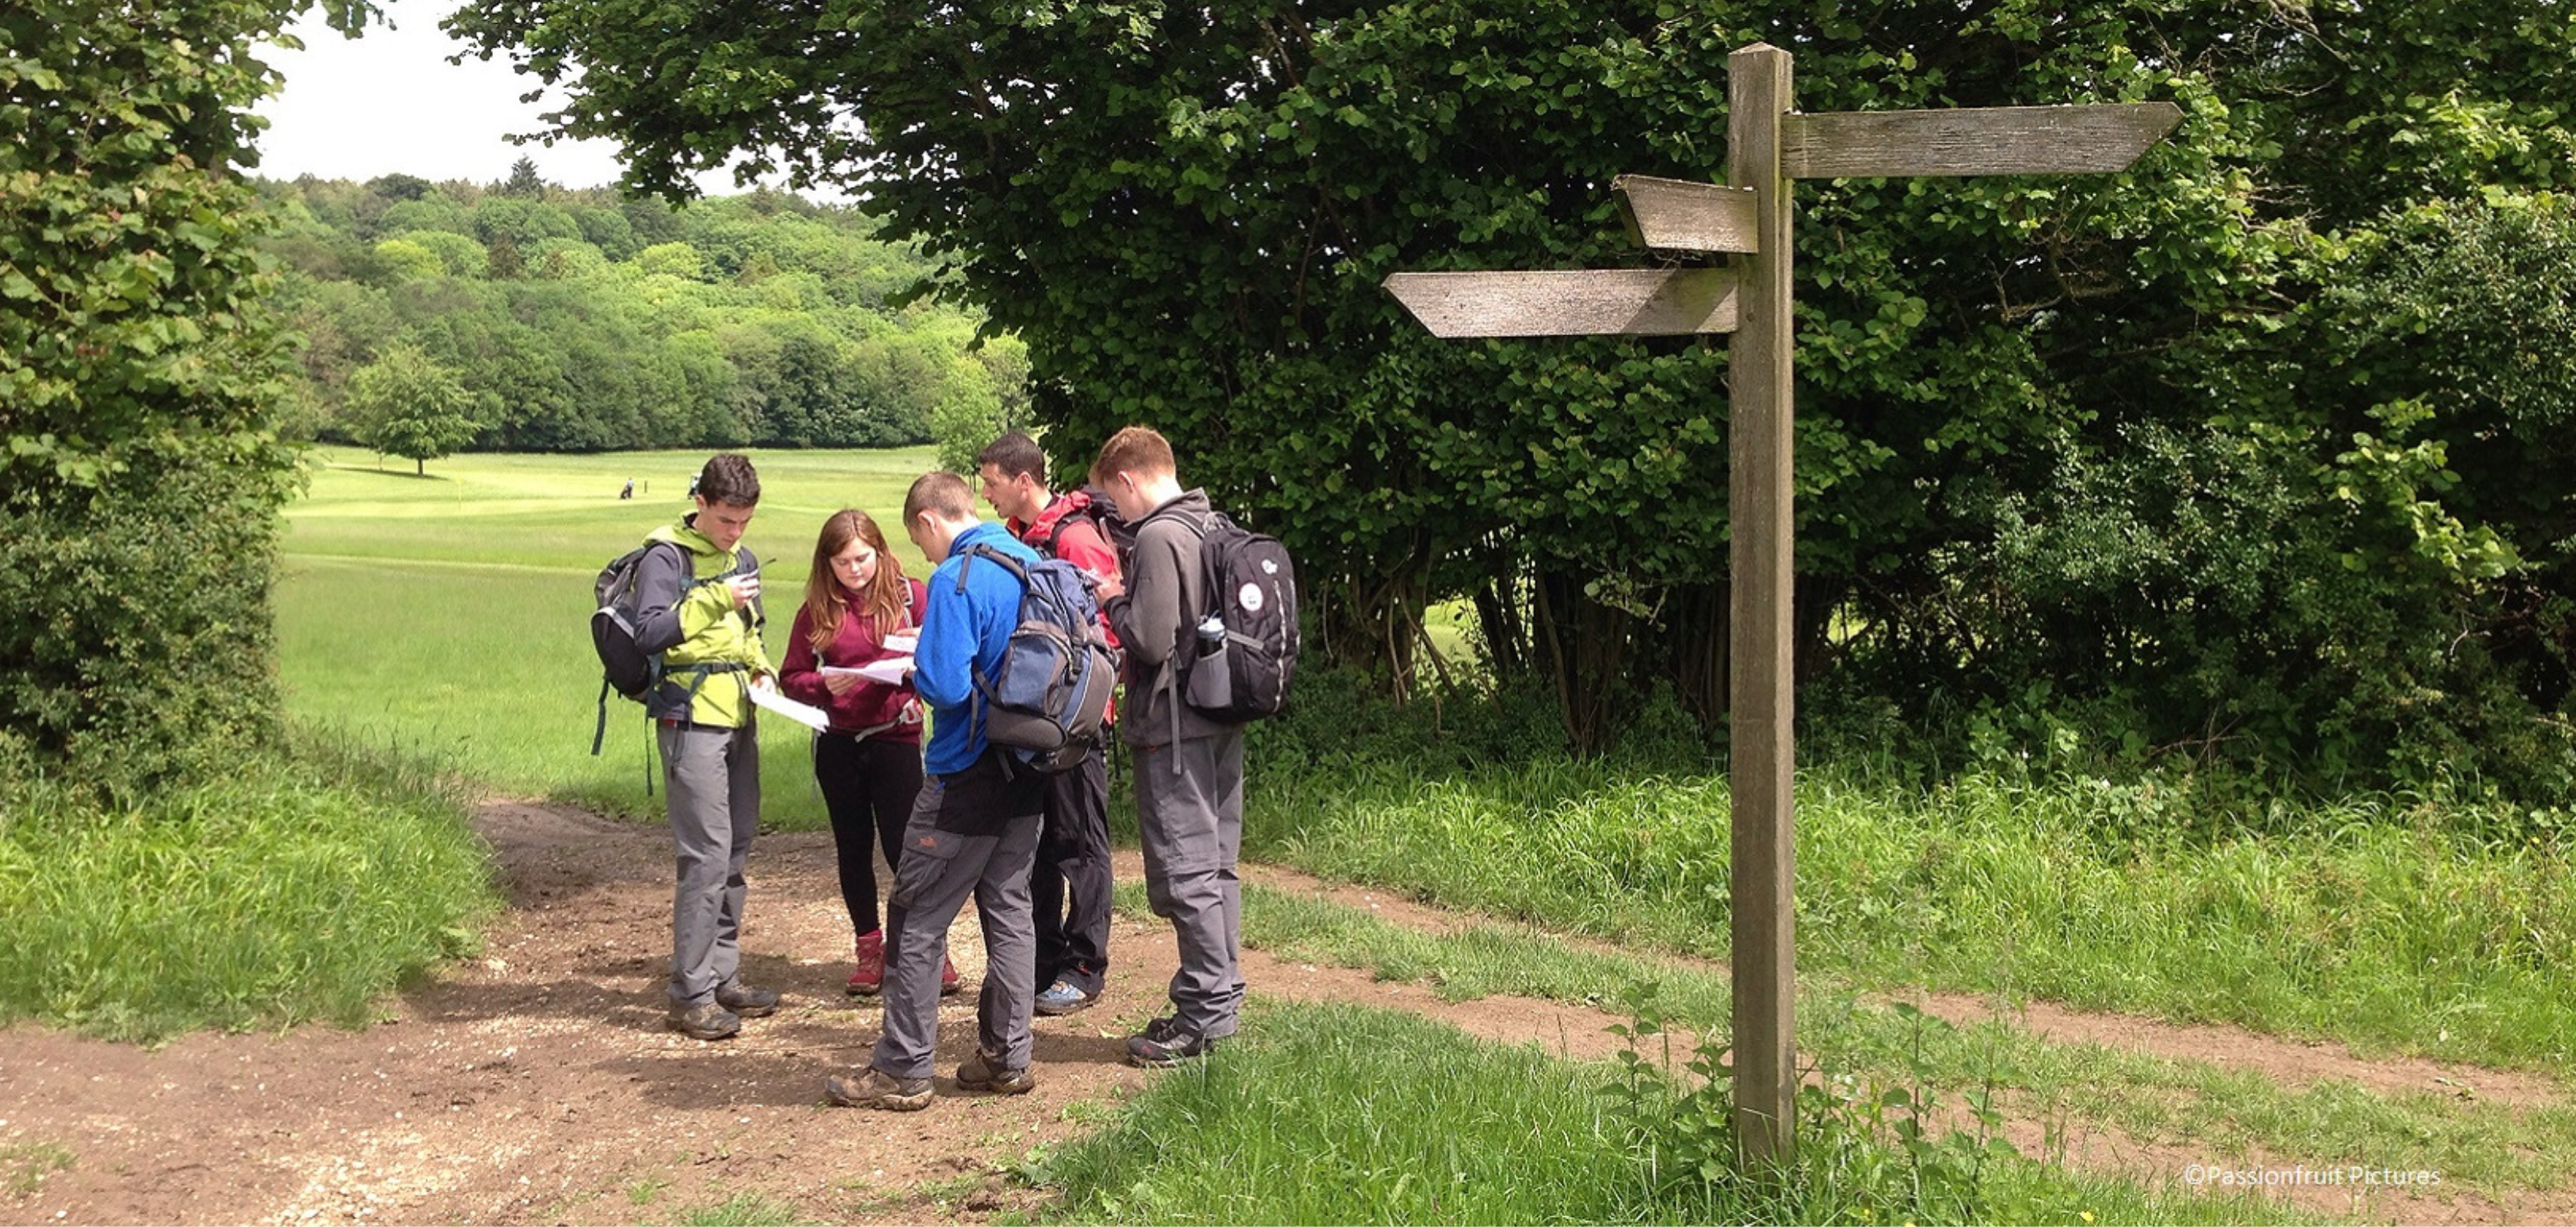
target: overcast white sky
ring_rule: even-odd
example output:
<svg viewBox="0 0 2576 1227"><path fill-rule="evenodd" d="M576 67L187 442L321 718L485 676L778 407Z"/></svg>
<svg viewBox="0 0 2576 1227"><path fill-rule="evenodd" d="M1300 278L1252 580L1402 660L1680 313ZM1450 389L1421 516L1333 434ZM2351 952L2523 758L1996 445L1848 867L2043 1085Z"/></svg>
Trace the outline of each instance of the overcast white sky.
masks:
<svg viewBox="0 0 2576 1227"><path fill-rule="evenodd" d="M542 179L570 188L613 185L619 172L614 145L605 141L558 142L551 146L510 146L503 135L536 131L544 104L522 104L517 98L538 83L515 73L500 59L449 65L445 58L464 49L437 27L458 0L391 0L382 6L398 28L371 27L358 40L347 40L324 25L317 8L294 31L307 45L301 52L269 47L262 57L285 78L282 91L257 109L272 122L260 139L262 176L285 180L309 173L319 177L364 180L395 172L435 180L500 181L519 156L533 158ZM738 193L727 174L702 176L699 188L710 195Z"/></svg>

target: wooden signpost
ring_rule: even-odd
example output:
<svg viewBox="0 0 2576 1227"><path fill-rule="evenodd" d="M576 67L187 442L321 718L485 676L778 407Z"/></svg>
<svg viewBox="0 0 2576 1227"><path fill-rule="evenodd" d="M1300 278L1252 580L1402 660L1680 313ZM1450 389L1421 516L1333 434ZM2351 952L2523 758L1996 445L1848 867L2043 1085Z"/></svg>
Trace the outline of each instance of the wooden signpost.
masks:
<svg viewBox="0 0 2576 1227"><path fill-rule="evenodd" d="M1731 334L1730 751L1734 1098L1738 1138L1749 1161L1783 1165L1791 1159L1797 1074L1794 1038L1792 575L1791 179L2093 173L2124 170L2178 124L2181 112L2170 103L1815 114L1793 113L1790 53L1759 43L1730 55L1728 186L1624 175L1613 182L1639 244L1655 251L1733 255L1731 267L1555 272L1399 273L1385 286L1437 337Z"/></svg>

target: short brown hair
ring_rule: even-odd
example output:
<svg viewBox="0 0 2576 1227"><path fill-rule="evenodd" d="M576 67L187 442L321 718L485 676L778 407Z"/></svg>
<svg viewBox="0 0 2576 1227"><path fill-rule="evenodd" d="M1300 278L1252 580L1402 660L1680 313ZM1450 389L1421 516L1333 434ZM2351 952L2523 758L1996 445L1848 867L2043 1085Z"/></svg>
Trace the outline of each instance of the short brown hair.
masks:
<svg viewBox="0 0 2576 1227"><path fill-rule="evenodd" d="M935 512L945 522L974 519L972 495L965 481L956 474L944 471L934 471L921 475L909 488L903 510L905 524L910 525L925 511Z"/></svg>
<svg viewBox="0 0 2576 1227"><path fill-rule="evenodd" d="M977 458L978 469L986 465L993 466L1004 479L1032 476L1043 486L1047 483L1047 459L1039 445L1025 432L1015 429L1005 433L984 448Z"/></svg>
<svg viewBox="0 0 2576 1227"><path fill-rule="evenodd" d="M719 503L737 507L752 507L757 505L761 492L757 474L748 458L739 454L726 453L712 456L703 467L694 491L710 503Z"/></svg>
<svg viewBox="0 0 2576 1227"><path fill-rule="evenodd" d="M1164 437L1149 427L1134 425L1120 430L1105 443L1090 469L1092 483L1105 485L1116 473L1129 471L1174 476L1176 469L1172 448Z"/></svg>

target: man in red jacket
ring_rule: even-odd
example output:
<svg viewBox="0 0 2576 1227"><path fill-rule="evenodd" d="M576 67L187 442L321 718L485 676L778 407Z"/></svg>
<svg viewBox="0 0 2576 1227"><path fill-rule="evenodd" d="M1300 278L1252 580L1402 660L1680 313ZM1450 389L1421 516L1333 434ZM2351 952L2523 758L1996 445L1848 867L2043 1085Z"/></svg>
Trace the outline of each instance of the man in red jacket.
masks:
<svg viewBox="0 0 2576 1227"><path fill-rule="evenodd" d="M1106 817L1108 787L1104 747L1097 746L1077 769L1048 777L1043 832L1030 885L1036 919L1038 993L1034 1009L1041 1015L1066 1015L1096 1003L1105 984L1112 884ZM1002 435L978 455L982 494L1014 535L1043 555L1070 561L1097 581L1116 582L1119 572L1116 552L1100 521L1115 510L1081 489L1057 496L1048 489L1045 454L1028 434L1015 430Z"/></svg>

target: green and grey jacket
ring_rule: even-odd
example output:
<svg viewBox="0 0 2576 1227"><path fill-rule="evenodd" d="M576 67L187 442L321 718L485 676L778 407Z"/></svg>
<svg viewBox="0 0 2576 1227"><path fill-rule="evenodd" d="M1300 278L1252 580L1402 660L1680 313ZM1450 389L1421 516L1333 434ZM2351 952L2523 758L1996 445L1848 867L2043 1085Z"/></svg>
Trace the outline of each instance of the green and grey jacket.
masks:
<svg viewBox="0 0 2576 1227"><path fill-rule="evenodd" d="M746 692L753 677L772 672L760 637L764 618L759 600L736 609L721 581L737 574L758 575L759 561L749 548L722 551L694 527L694 514L650 533L647 541L676 545L680 550L652 550L639 563L637 582L639 612L638 647L663 653L664 679L645 697L648 714L656 719L675 719L706 726L733 728L751 724L754 714ZM681 553L686 554L687 569L680 567Z"/></svg>

